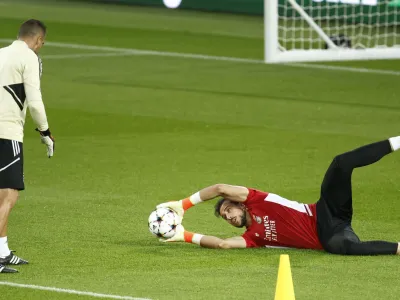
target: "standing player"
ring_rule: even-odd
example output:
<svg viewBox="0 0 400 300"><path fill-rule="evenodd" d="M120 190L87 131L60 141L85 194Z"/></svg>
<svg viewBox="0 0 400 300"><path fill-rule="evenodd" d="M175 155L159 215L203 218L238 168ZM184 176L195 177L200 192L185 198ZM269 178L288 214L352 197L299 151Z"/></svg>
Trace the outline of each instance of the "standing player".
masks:
<svg viewBox="0 0 400 300"><path fill-rule="evenodd" d="M185 211L192 206L219 196L223 197L215 207L216 216L221 216L230 224L236 227L246 227L246 232L241 236L225 239L193 233L184 230L183 226L179 224L176 235L164 242L176 242L183 241L197 244L203 247L214 248L279 247L316 249L325 250L330 253L346 255L371 255L400 254L400 243L377 241L361 242L351 227L352 216L353 212L352 203L351 177L354 169L374 163L393 151L400 150L400 136L365 146L349 152L336 156L328 169L322 182L320 198L318 202L313 204L303 204L289 200L274 194L238 186L219 184L208 187L183 200L164 203L157 207L170 207L182 217Z"/></svg>
<svg viewBox="0 0 400 300"><path fill-rule="evenodd" d="M46 26L38 20L29 20L22 24L19 30L18 39L9 46L0 49L0 273L13 273L18 271L5 265L11 265L27 264L28 262L18 257L8 248L7 231L8 217L17 200L20 190L24 190L23 169L23 130L26 114L28 108L40 134L42 143L46 144L48 157L52 157L54 150L54 140L50 133L40 88L40 79L42 71L41 61L37 55L44 44L46 33Z"/></svg>

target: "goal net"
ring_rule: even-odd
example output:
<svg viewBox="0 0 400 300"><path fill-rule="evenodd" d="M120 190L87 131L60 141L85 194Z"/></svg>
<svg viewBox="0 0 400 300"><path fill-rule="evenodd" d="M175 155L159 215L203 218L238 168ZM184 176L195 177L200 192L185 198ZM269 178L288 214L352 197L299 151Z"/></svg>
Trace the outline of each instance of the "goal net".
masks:
<svg viewBox="0 0 400 300"><path fill-rule="evenodd" d="M367 59L393 59L400 58L400 0L264 0L265 46L265 59L267 63L314 61L356 60Z"/></svg>

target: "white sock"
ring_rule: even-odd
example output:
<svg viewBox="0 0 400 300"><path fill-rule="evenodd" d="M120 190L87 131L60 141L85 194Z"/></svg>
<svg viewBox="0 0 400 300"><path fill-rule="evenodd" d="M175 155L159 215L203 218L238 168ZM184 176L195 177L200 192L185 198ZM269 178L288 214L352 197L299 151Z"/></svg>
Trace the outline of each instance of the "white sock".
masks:
<svg viewBox="0 0 400 300"><path fill-rule="evenodd" d="M8 245L7 236L5 237L0 237L0 257L5 257L9 255L10 253L10 249L9 251Z"/></svg>
<svg viewBox="0 0 400 300"><path fill-rule="evenodd" d="M400 136L395 137L389 138L389 141L394 152L395 151L400 149Z"/></svg>

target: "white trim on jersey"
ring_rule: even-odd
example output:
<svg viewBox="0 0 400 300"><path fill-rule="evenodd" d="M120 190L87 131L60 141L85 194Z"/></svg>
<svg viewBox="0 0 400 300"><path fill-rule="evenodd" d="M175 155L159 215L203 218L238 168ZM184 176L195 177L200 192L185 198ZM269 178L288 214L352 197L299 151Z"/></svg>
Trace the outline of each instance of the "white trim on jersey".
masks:
<svg viewBox="0 0 400 300"><path fill-rule="evenodd" d="M269 193L265 200L266 201L278 204L306 214L312 217L312 213L307 204L297 203L299 202L289 200L275 194Z"/></svg>
<svg viewBox="0 0 400 300"><path fill-rule="evenodd" d="M19 157L12 162L4 167L0 169L0 172L4 171L6 169L12 165L20 160L20 157Z"/></svg>
<svg viewBox="0 0 400 300"><path fill-rule="evenodd" d="M312 211L310 209L308 204L304 204L305 207L309 216L313 216Z"/></svg>

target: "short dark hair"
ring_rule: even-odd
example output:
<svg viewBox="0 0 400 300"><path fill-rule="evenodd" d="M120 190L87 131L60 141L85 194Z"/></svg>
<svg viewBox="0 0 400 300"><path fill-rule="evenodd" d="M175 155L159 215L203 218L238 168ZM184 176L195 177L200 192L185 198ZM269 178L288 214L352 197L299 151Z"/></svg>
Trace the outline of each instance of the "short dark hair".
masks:
<svg viewBox="0 0 400 300"><path fill-rule="evenodd" d="M19 30L18 37L23 37L34 36L40 33L41 32L45 37L47 30L47 28L44 23L38 20L34 19L31 19L26 21L21 25Z"/></svg>
<svg viewBox="0 0 400 300"><path fill-rule="evenodd" d="M222 198L215 204L215 209L214 213L216 217L220 217L221 215L220 216L220 211L222 204L226 201L227 201L226 199Z"/></svg>

